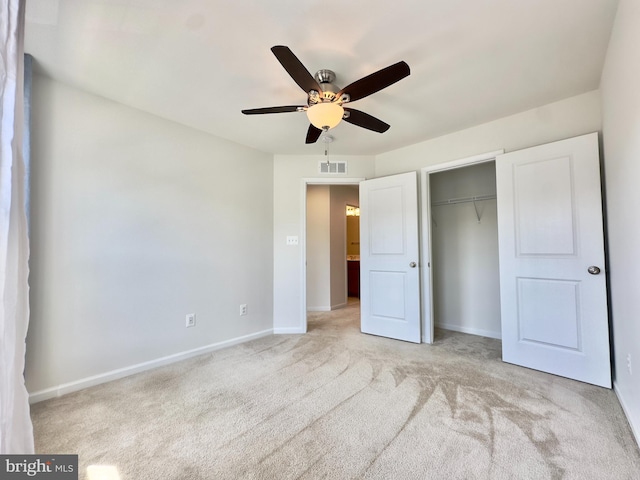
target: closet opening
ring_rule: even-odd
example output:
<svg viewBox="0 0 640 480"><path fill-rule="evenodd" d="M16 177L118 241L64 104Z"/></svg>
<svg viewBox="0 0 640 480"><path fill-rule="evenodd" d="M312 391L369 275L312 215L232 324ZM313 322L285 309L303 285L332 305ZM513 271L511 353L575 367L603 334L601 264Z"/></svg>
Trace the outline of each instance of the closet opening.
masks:
<svg viewBox="0 0 640 480"><path fill-rule="evenodd" d="M501 339L500 279L499 264L495 160L491 160L427 174L429 196L425 200L429 202L427 210L430 214L432 313L434 328ZM438 342L438 334L436 330L434 341Z"/></svg>

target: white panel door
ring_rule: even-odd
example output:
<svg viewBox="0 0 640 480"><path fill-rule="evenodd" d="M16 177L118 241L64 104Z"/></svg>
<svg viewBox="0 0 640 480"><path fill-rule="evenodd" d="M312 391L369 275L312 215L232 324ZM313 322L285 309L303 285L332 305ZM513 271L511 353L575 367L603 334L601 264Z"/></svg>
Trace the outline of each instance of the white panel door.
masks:
<svg viewBox="0 0 640 480"><path fill-rule="evenodd" d="M416 172L368 180L360 183L360 230L361 302L361 332L402 340L420 343L420 304L417 178Z"/></svg>
<svg viewBox="0 0 640 480"><path fill-rule="evenodd" d="M598 137L595 133L502 155L496 157L503 361L610 388L611 378L603 228Z"/></svg>

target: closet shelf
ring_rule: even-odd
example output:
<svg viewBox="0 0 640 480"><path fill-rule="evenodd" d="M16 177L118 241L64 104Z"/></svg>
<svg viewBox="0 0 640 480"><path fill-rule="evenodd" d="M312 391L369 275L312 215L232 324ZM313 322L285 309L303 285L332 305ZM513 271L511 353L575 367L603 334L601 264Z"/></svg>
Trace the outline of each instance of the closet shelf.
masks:
<svg viewBox="0 0 640 480"><path fill-rule="evenodd" d="M480 211L476 202L480 201L496 199L497 198L495 194L490 195L483 195L467 197L456 198L434 202L432 204L433 207L439 206L473 202L477 220L479 224L481 221L482 211ZM437 227L435 220L432 215L432 218L436 227Z"/></svg>
<svg viewBox="0 0 640 480"><path fill-rule="evenodd" d="M450 199L434 202L432 204L433 207L438 206L455 204L464 203L474 202L479 201L496 199L496 195L494 194L492 195L483 195L467 197L463 197Z"/></svg>

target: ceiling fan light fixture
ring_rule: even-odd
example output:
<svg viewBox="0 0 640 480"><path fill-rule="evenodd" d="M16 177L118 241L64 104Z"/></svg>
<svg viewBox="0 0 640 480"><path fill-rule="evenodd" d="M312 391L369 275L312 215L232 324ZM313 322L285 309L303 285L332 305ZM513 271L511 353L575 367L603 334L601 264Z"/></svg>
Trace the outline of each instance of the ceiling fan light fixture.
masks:
<svg viewBox="0 0 640 480"><path fill-rule="evenodd" d="M310 106L307 110L307 115L310 122L313 125L318 129L333 128L339 124L344 115L344 110L342 106L336 103L330 102L323 102Z"/></svg>

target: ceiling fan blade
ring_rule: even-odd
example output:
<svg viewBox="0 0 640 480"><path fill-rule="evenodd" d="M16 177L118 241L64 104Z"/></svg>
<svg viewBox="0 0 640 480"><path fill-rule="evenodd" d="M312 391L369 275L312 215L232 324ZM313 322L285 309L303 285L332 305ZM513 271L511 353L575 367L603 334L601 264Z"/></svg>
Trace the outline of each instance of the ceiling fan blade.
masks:
<svg viewBox="0 0 640 480"><path fill-rule="evenodd" d="M322 130L318 128L311 124L310 123L309 128L307 134L305 143L308 144L315 143L318 139L322 133Z"/></svg>
<svg viewBox="0 0 640 480"><path fill-rule="evenodd" d="M350 97L350 101L358 100L377 92L397 82L410 74L410 68L406 62L401 61L371 74L356 81L341 90L336 96L339 97L346 92Z"/></svg>
<svg viewBox="0 0 640 480"><path fill-rule="evenodd" d="M268 107L252 109L246 109L241 111L243 114L248 115L262 114L279 113L296 112L305 107L301 106L278 106L276 107Z"/></svg>
<svg viewBox="0 0 640 480"><path fill-rule="evenodd" d="M390 127L390 125L368 114L361 111L349 108L345 108L343 109L350 114L343 120L354 125L380 133L386 132Z"/></svg>
<svg viewBox="0 0 640 480"><path fill-rule="evenodd" d="M313 90L320 92L322 91L318 83L306 68L287 46L275 46L271 48L271 50L278 60L296 83L307 93Z"/></svg>

